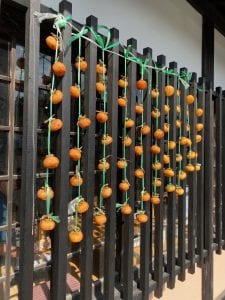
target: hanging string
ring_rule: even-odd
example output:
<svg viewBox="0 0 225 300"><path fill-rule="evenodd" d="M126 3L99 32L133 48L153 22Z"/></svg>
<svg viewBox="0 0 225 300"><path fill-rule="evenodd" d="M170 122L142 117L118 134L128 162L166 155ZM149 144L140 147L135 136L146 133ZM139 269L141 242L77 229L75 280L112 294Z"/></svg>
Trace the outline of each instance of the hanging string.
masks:
<svg viewBox="0 0 225 300"><path fill-rule="evenodd" d="M157 130L159 126L159 118L158 114L159 108L159 101L158 96L159 98L158 87L158 76L159 70L156 66L155 64L156 72L156 82L155 86L156 92L156 113L157 111L156 120L156 126L155 130ZM157 191L156 180L157 182L158 172L157 167L154 171L154 183L153 187L154 193L155 195ZM154 164L155 162L155 165L158 161L158 154L155 154ZM156 145L158 145L158 141L156 138Z"/></svg>
<svg viewBox="0 0 225 300"><path fill-rule="evenodd" d="M55 82L55 76L53 72L52 77L50 93L50 103L48 124L47 143L47 150L48 156L51 152L51 123L53 112L52 97L54 92ZM46 214L49 215L50 213L50 206L51 204L49 186L49 170L47 167L46 171L45 188L46 186L47 193L46 210ZM57 31L56 42L56 47L54 61L56 62L58 59L58 48L59 44L58 39L58 33Z"/></svg>
<svg viewBox="0 0 225 300"><path fill-rule="evenodd" d="M141 195L142 196L141 199L141 209L143 212L144 207L143 194L145 190L145 176L144 176L141 181L142 186ZM143 169L144 163L144 155L142 152L141 157L141 169ZM141 118L141 126L143 126L144 122L144 111L142 111ZM145 91L141 90L141 103L143 107L144 92ZM140 143L143 147L143 136L142 131L141 129L140 139ZM143 64L141 67L141 79L143 80L144 71Z"/></svg>
<svg viewBox="0 0 225 300"><path fill-rule="evenodd" d="M100 200L99 207L102 211L103 203L102 191L106 184L106 143L103 143L103 163L102 178L102 182L100 192ZM103 112L106 113L107 111L107 97L106 84L105 69L104 71L105 61L105 52L106 51L102 50L102 62L103 66L102 71L103 69L102 75L103 85L104 83L105 87L103 94ZM107 122L104 122L103 127L103 136L106 137L107 133Z"/></svg>
<svg viewBox="0 0 225 300"><path fill-rule="evenodd" d="M167 154L169 157L169 161L168 168L171 168L170 153L169 147L170 141L170 111L169 102L169 98L170 97L166 96L166 105L167 105L169 109L168 108L167 121L168 125L167 140ZM166 85L169 85L169 76L167 73L166 78ZM172 180L170 176L168 179L168 183L171 184Z"/></svg>
<svg viewBox="0 0 225 300"><path fill-rule="evenodd" d="M123 160L126 161L126 148L125 141L127 134L126 126L127 112L127 105L125 106L124 117L123 134ZM124 75L126 81L127 79L127 57L125 54L124 61ZM125 164L125 168L123 170L123 177L126 182L127 180L127 164ZM123 92L123 93L125 100L127 97L127 90L126 83ZM126 190L125 195L125 203L129 202L128 201L128 193Z"/></svg>
<svg viewBox="0 0 225 300"><path fill-rule="evenodd" d="M180 83L178 80L177 84L178 86L178 90L179 92L177 96L177 104L179 108L178 117L179 122L181 122L181 118L180 101ZM182 130L182 126L179 127L178 140L178 154L180 157L181 153L181 142ZM179 187L180 185L180 177L179 175L182 169L182 160L179 160L178 165L178 177L177 182Z"/></svg>

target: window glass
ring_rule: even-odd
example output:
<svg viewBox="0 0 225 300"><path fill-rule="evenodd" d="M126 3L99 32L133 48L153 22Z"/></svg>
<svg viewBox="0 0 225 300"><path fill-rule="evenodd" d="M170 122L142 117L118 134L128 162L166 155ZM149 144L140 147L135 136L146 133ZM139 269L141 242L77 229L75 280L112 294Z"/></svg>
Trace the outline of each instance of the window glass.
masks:
<svg viewBox="0 0 225 300"><path fill-rule="evenodd" d="M24 81L24 66L25 62L24 55L24 47L19 45L16 45L16 75L15 75L17 80Z"/></svg>
<svg viewBox="0 0 225 300"><path fill-rule="evenodd" d="M9 75L9 43L7 42L0 41L0 75Z"/></svg>
<svg viewBox="0 0 225 300"><path fill-rule="evenodd" d="M8 133L6 132L1 132L0 130L0 175L6 175L8 172Z"/></svg>
<svg viewBox="0 0 225 300"><path fill-rule="evenodd" d="M9 117L9 111L8 113L9 107L9 96L8 87L8 83L1 81L0 82L0 117L0 125L8 125Z"/></svg>

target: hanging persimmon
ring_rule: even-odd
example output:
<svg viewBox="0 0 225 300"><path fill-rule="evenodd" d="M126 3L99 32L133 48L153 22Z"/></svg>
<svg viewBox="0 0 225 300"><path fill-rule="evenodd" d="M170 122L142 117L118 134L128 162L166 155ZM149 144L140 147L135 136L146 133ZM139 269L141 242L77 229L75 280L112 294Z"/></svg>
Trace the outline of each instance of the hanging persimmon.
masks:
<svg viewBox="0 0 225 300"><path fill-rule="evenodd" d="M188 172L194 172L195 171L195 167L190 163L185 166L185 170Z"/></svg>
<svg viewBox="0 0 225 300"><path fill-rule="evenodd" d="M70 159L76 161L80 160L81 156L81 148L73 147L75 148L71 148L69 151L69 155Z"/></svg>
<svg viewBox="0 0 225 300"><path fill-rule="evenodd" d="M132 209L130 205L126 203L122 205L121 208L121 213L124 215L128 215L132 213Z"/></svg>
<svg viewBox="0 0 225 300"><path fill-rule="evenodd" d="M194 103L195 99L196 98L192 95L191 94L187 95L186 100L187 104L191 105L192 104Z"/></svg>
<svg viewBox="0 0 225 300"><path fill-rule="evenodd" d="M144 111L143 105L141 104L136 104L135 109L135 111L137 115L141 115Z"/></svg>
<svg viewBox="0 0 225 300"><path fill-rule="evenodd" d="M156 140L157 138L159 140L163 138L164 136L164 131L160 129L158 129L154 132L154 136Z"/></svg>
<svg viewBox="0 0 225 300"><path fill-rule="evenodd" d="M155 108L154 109L151 113L152 118L154 118L155 119L160 117L160 113L159 109Z"/></svg>
<svg viewBox="0 0 225 300"><path fill-rule="evenodd" d="M124 159L122 158L117 161L117 166L119 169L123 169L127 167L127 161Z"/></svg>
<svg viewBox="0 0 225 300"><path fill-rule="evenodd" d="M145 202L150 201L151 197L150 193L146 191L142 191L144 192L141 192L141 200Z"/></svg>
<svg viewBox="0 0 225 300"><path fill-rule="evenodd" d="M49 124L50 130L54 132L59 130L63 127L63 123L61 119L56 118L52 118L49 122Z"/></svg>
<svg viewBox="0 0 225 300"><path fill-rule="evenodd" d="M107 218L104 212L99 212L95 214L94 219L96 225L100 226L105 224L107 220Z"/></svg>
<svg viewBox="0 0 225 300"><path fill-rule="evenodd" d="M118 86L122 88L123 88L123 89L128 87L128 78L125 76L121 76L121 79L118 80Z"/></svg>
<svg viewBox="0 0 225 300"><path fill-rule="evenodd" d="M180 186L176 186L176 193L179 197L180 196L184 195L184 189Z"/></svg>
<svg viewBox="0 0 225 300"><path fill-rule="evenodd" d="M196 164L195 169L196 171L200 171L201 167L201 164Z"/></svg>
<svg viewBox="0 0 225 300"><path fill-rule="evenodd" d="M127 118L125 122L125 127L128 128L132 128L133 127L135 123L134 120L130 119L132 118Z"/></svg>
<svg viewBox="0 0 225 300"><path fill-rule="evenodd" d="M148 125L142 125L141 130L142 135L144 135L144 136L149 134L151 131L151 127Z"/></svg>
<svg viewBox="0 0 225 300"><path fill-rule="evenodd" d="M63 94L61 90L55 90L52 95L51 98L51 100L53 104L57 104L61 103L63 98Z"/></svg>
<svg viewBox="0 0 225 300"><path fill-rule="evenodd" d="M171 183L170 183L166 185L165 188L166 192L171 193L175 191L176 189L175 185Z"/></svg>
<svg viewBox="0 0 225 300"><path fill-rule="evenodd" d="M165 154L163 156L163 160L164 164L169 164L170 162L170 156Z"/></svg>
<svg viewBox="0 0 225 300"><path fill-rule="evenodd" d="M83 180L81 176L78 174L74 174L70 179L70 184L75 187L81 186L83 184Z"/></svg>
<svg viewBox="0 0 225 300"><path fill-rule="evenodd" d="M96 73L99 74L106 74L107 69L105 64L100 60L99 61L99 62L96 66Z"/></svg>
<svg viewBox="0 0 225 300"><path fill-rule="evenodd" d="M96 89L98 93L103 93L105 90L105 84L101 81L97 82L96 83Z"/></svg>
<svg viewBox="0 0 225 300"><path fill-rule="evenodd" d="M79 69L84 72L85 71L87 70L88 65L84 58L85 57L77 57L74 65L75 68L77 69L81 68Z"/></svg>
<svg viewBox="0 0 225 300"><path fill-rule="evenodd" d="M40 229L44 231L50 231L54 229L56 225L54 220L51 219L47 217L43 217L45 218L41 219L39 226Z"/></svg>
<svg viewBox="0 0 225 300"><path fill-rule="evenodd" d="M174 87L170 85L166 85L168 86L165 86L164 92L165 90L165 95L168 97L172 96L174 93Z"/></svg>
<svg viewBox="0 0 225 300"><path fill-rule="evenodd" d="M176 128L181 128L181 121L180 120L176 120Z"/></svg>
<svg viewBox="0 0 225 300"><path fill-rule="evenodd" d="M197 143L201 142L202 138L202 136L198 134L196 136L196 143Z"/></svg>
<svg viewBox="0 0 225 300"><path fill-rule="evenodd" d="M176 142L171 140L171 141L168 142L168 149L170 150L174 150L176 147Z"/></svg>
<svg viewBox="0 0 225 300"><path fill-rule="evenodd" d="M182 170L180 170L178 174L178 178L181 180L185 180L187 177L187 173Z"/></svg>
<svg viewBox="0 0 225 300"><path fill-rule="evenodd" d="M139 156L143 155L143 146L141 145L137 145L139 146L135 146L135 153L138 157Z"/></svg>
<svg viewBox="0 0 225 300"><path fill-rule="evenodd" d="M181 136L183 137L180 137L179 141L180 139L180 145L186 145L187 143L187 138L185 136Z"/></svg>
<svg viewBox="0 0 225 300"><path fill-rule="evenodd" d="M178 91L177 89L176 94L178 97L181 95L181 91L179 90Z"/></svg>
<svg viewBox="0 0 225 300"><path fill-rule="evenodd" d="M109 135L107 133L105 136L104 134L101 140L101 144L104 145L109 145L113 142L113 138Z"/></svg>
<svg viewBox="0 0 225 300"><path fill-rule="evenodd" d="M165 177L173 177L174 175L174 170L171 168L167 168L163 170L165 171L163 172Z"/></svg>
<svg viewBox="0 0 225 300"><path fill-rule="evenodd" d="M160 147L156 144L153 144L150 148L151 153L155 154L159 154L161 150L160 151Z"/></svg>
<svg viewBox="0 0 225 300"><path fill-rule="evenodd" d="M196 154L197 154L195 151L191 150L189 152L188 150L187 157L188 159L192 159L196 158Z"/></svg>
<svg viewBox="0 0 225 300"><path fill-rule="evenodd" d="M73 230L69 232L69 238L70 242L75 243L80 243L83 239L83 234L81 230L77 228L75 229L77 230Z"/></svg>
<svg viewBox="0 0 225 300"><path fill-rule="evenodd" d="M103 199L107 199L107 198L111 197L112 193L112 188L108 186L108 184L104 186L101 190L101 194L103 198Z"/></svg>
<svg viewBox="0 0 225 300"><path fill-rule="evenodd" d="M85 129L87 128L91 125L91 121L90 119L85 116L87 115L82 115L84 116L79 116L78 123L77 123L79 127L83 128L81 129Z"/></svg>
<svg viewBox="0 0 225 300"><path fill-rule="evenodd" d="M132 140L128 135L124 137L122 143L127 147L131 146L132 142Z"/></svg>
<svg viewBox="0 0 225 300"><path fill-rule="evenodd" d="M170 110L170 106L168 105L164 105L164 114L167 115L168 114Z"/></svg>
<svg viewBox="0 0 225 300"><path fill-rule="evenodd" d="M176 153L176 162L180 162L182 159L182 155L178 153L177 155Z"/></svg>
<svg viewBox="0 0 225 300"><path fill-rule="evenodd" d="M159 91L158 91L155 89L154 88L151 92L151 98L156 99L158 96L159 98Z"/></svg>
<svg viewBox="0 0 225 300"><path fill-rule="evenodd" d="M176 106L176 111L177 113L181 113L181 106L179 105Z"/></svg>
<svg viewBox="0 0 225 300"><path fill-rule="evenodd" d="M157 161L153 163L152 164L152 169L155 170L160 170L162 168L162 164L158 161Z"/></svg>
<svg viewBox="0 0 225 300"><path fill-rule="evenodd" d="M160 204L160 199L158 194L153 194L150 201L151 201L152 204L156 205Z"/></svg>
<svg viewBox="0 0 225 300"><path fill-rule="evenodd" d="M146 223L148 221L148 217L145 213L141 212L140 212L138 213L137 213L136 217L139 223Z"/></svg>
<svg viewBox="0 0 225 300"><path fill-rule="evenodd" d="M144 174L145 174L144 170L141 168L137 168L134 172L135 177L139 179L140 179L144 178Z"/></svg>
<svg viewBox="0 0 225 300"><path fill-rule="evenodd" d="M202 108L197 108L196 112L196 116L199 117L203 116L203 112L204 113Z"/></svg>
<svg viewBox="0 0 225 300"><path fill-rule="evenodd" d="M96 118L99 123L103 123L107 122L108 118L108 113L103 111L99 111L98 113L97 111Z"/></svg>
<svg viewBox="0 0 225 300"><path fill-rule="evenodd" d="M49 199L53 199L54 195L54 192L51 187L42 186L39 190L38 188L37 194L37 198L41 200L46 201L49 194Z"/></svg>
<svg viewBox="0 0 225 300"><path fill-rule="evenodd" d="M55 75L59 77L63 77L65 75L66 71L66 67L64 63L58 61L56 62L52 65L52 70L54 74Z"/></svg>
<svg viewBox="0 0 225 300"><path fill-rule="evenodd" d="M127 103L127 98L125 97L119 97L117 101L118 105L121 107L126 107Z"/></svg>
<svg viewBox="0 0 225 300"><path fill-rule="evenodd" d="M43 161L43 164L44 168L50 169L54 169L58 167L59 165L59 159L53 154L49 154L47 155L46 155Z"/></svg>
<svg viewBox="0 0 225 300"><path fill-rule="evenodd" d="M201 123L197 123L196 126L196 131L199 132L204 128L204 125Z"/></svg>
<svg viewBox="0 0 225 300"><path fill-rule="evenodd" d="M119 184L119 189L122 191L128 191L130 187L130 185L128 181L126 180L122 180Z"/></svg>
<svg viewBox="0 0 225 300"><path fill-rule="evenodd" d="M162 183L162 182L160 178L154 178L152 182L153 187L155 185L157 187L161 187Z"/></svg>
<svg viewBox="0 0 225 300"><path fill-rule="evenodd" d="M190 138L186 138L186 146L190 147L192 144L192 142Z"/></svg>
<svg viewBox="0 0 225 300"><path fill-rule="evenodd" d="M79 98L80 96L80 89L79 85L76 84L70 87L70 94L72 98Z"/></svg>
<svg viewBox="0 0 225 300"><path fill-rule="evenodd" d="M137 89L141 90L145 90L147 87L147 81L142 79L141 79L137 81L136 84Z"/></svg>
<svg viewBox="0 0 225 300"><path fill-rule="evenodd" d="M76 207L78 213L82 214L88 211L89 207L89 205L87 201L86 202L84 198L81 198L78 203L77 205L77 209Z"/></svg>
<svg viewBox="0 0 225 300"><path fill-rule="evenodd" d="M165 133L169 132L170 124L168 123L164 123L164 131Z"/></svg>
<svg viewBox="0 0 225 300"><path fill-rule="evenodd" d="M50 49L55 50L58 48L59 48L59 43L56 36L50 36L46 37L45 41L47 45Z"/></svg>
<svg viewBox="0 0 225 300"><path fill-rule="evenodd" d="M98 167L97 165L98 170L103 171L107 170L111 167L110 166L109 162L106 161L106 159L101 159L100 161L99 159Z"/></svg>

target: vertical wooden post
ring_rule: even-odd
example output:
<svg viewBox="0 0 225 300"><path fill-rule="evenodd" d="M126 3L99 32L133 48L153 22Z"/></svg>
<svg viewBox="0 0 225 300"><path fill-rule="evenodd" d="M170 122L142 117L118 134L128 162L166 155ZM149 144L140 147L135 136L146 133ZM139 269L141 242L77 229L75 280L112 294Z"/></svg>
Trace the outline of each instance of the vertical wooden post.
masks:
<svg viewBox="0 0 225 300"><path fill-rule="evenodd" d="M26 53L25 68L23 118L23 137L22 170L21 208L20 223L20 257L19 261L20 265L19 290L19 299L27 300L32 299L33 287L33 272L34 250L34 233L33 229L34 221L34 206L36 191L36 164L37 142L37 122L38 100L38 80L39 58L39 38L40 26L38 21L34 16L34 11L40 11L40 0L30 0L28 3L28 7L26 12L25 29L25 51Z"/></svg>
<svg viewBox="0 0 225 300"><path fill-rule="evenodd" d="M204 186L205 194L205 226L204 230L205 242L205 248L208 252L204 260L202 271L202 300L213 300L213 252L212 247L213 235L212 231L213 227L212 214L213 188L213 125L213 113L212 90L212 86L208 82L207 87L206 101L205 110L205 154L205 182Z"/></svg>
<svg viewBox="0 0 225 300"><path fill-rule="evenodd" d="M81 283L80 296L81 300L92 299L92 280L93 258L93 207L95 184L95 176L94 172L95 168L95 128L96 106L96 71L97 51L97 47L92 43L86 40L85 45L85 58L88 64L88 68L85 74L85 84L84 107L84 112L91 121L91 126L86 131L83 146L83 157L82 161L83 165L83 177L85 184L85 188L82 184L81 188L83 197L89 202L89 210L82 216L82 229L84 236L81 246ZM86 25L92 27L96 32L97 28L97 18L90 16L86 20ZM90 32L88 37L93 38Z"/></svg>
<svg viewBox="0 0 225 300"><path fill-rule="evenodd" d="M70 92L69 92L72 79L71 76L71 48L67 48L64 54L63 61L66 66L67 70L65 75L62 79L62 89L64 96L63 100L57 111L57 115L63 122L63 126L57 137L56 156L60 158L60 166L56 169L55 186L55 196L53 204L53 210L55 215L59 216L60 221L53 233L52 254L52 262L51 285L50 292L51 298L56 300L65 299L66 295L66 285L67 263L68 235L68 217L69 173L69 162L68 151L70 144L70 118L67 117L70 116ZM64 0L59 3L59 11L65 16L71 15L72 11L72 3ZM63 31L63 40L65 45L71 35L71 28L67 25Z"/></svg>

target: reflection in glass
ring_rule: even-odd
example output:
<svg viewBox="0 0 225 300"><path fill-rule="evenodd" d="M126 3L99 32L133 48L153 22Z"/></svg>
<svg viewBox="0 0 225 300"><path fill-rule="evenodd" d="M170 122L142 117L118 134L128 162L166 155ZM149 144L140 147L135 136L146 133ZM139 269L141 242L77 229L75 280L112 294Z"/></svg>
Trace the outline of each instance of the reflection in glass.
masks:
<svg viewBox="0 0 225 300"><path fill-rule="evenodd" d="M0 125L8 125L9 117L9 111L8 113L9 107L9 101L8 96L9 98L8 91L8 83L6 83L2 81L0 81L0 116Z"/></svg>
<svg viewBox="0 0 225 300"><path fill-rule="evenodd" d="M0 41L0 75L8 75L9 73L9 43L7 42Z"/></svg>
<svg viewBox="0 0 225 300"><path fill-rule="evenodd" d="M44 54L40 53L39 60L39 85L43 85L50 86L51 80L51 57Z"/></svg>
<svg viewBox="0 0 225 300"><path fill-rule="evenodd" d="M18 132L20 133L15 132L14 135L14 165L13 163L14 170L14 174L18 174L17 175L21 174L22 162L22 133Z"/></svg>
<svg viewBox="0 0 225 300"><path fill-rule="evenodd" d="M16 75L15 75L17 80L23 81L24 79L24 66L25 62L24 55L24 47L19 45L16 45Z"/></svg>
<svg viewBox="0 0 225 300"><path fill-rule="evenodd" d="M8 133L4 132L0 132L0 165L0 175L6 175L8 172Z"/></svg>

